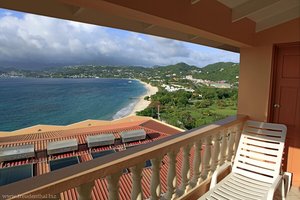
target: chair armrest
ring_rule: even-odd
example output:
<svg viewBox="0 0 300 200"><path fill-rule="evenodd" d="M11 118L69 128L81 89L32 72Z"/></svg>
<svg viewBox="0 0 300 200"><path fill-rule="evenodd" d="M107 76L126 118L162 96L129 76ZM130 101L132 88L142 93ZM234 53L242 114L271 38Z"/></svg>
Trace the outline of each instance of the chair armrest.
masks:
<svg viewBox="0 0 300 200"><path fill-rule="evenodd" d="M273 198L275 191L278 187L278 186L281 182L282 181L282 177L283 176L279 175L278 176L273 183L270 188L267 195L267 200L273 200Z"/></svg>
<svg viewBox="0 0 300 200"><path fill-rule="evenodd" d="M230 166L231 166L231 163L227 162L226 162L225 163L215 170L215 171L212 176L210 185L210 189L212 189L217 183L217 179L220 173L221 173Z"/></svg>

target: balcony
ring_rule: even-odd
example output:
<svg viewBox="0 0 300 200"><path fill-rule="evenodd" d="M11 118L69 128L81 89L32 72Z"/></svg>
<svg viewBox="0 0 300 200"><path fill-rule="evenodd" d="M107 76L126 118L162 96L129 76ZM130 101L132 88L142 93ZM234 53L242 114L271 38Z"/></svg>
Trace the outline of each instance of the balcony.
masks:
<svg viewBox="0 0 300 200"><path fill-rule="evenodd" d="M106 156L45 174L0 187L1 199L12 199L33 198L38 199L46 197L50 199L150 199L197 199L208 190L212 173L221 165L226 162L231 162L235 155L236 150L243 124L248 117L243 115L237 115L221 120L209 125L163 138L159 140ZM289 194L288 199L297 199L299 194L294 187ZM131 189L130 196L126 196L123 188L125 184ZM151 168L144 169L144 165L147 160L151 161ZM146 172L152 178L147 181L144 177ZM130 169L130 173L122 174L123 169ZM229 168L221 176L221 178L231 171ZM102 188L101 194L99 194L99 188Z"/></svg>
<svg viewBox="0 0 300 200"><path fill-rule="evenodd" d="M79 199L100 199L93 187L99 187L98 184L103 184L107 186L107 191L103 191L101 198L116 199L128 199L119 188L119 181L126 181L125 176L129 176L132 181L128 183L131 189L130 199L158 199L162 197L165 199L172 199L176 198L187 199L196 199L208 188L211 174L221 165L225 162L230 162L234 156L243 123L247 118L246 116L238 115L214 123L210 125L182 133L163 138L159 140L110 155L73 166L14 183L0 188L0 193L10 195L0 197L4 199L15 199L37 195L47 195L51 198L56 196L58 198L64 199L69 197L71 193ZM147 160L151 160L152 167L150 171L143 170L144 164ZM144 173L151 173L151 180L146 180L142 178ZM120 173L125 169L130 169L130 173L125 174ZM165 166L161 166L163 162Z"/></svg>

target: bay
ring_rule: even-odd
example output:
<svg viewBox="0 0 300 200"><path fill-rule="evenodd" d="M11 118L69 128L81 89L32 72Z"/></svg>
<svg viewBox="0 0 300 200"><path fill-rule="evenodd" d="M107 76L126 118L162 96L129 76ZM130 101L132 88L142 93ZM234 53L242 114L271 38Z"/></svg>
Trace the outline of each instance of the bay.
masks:
<svg viewBox="0 0 300 200"><path fill-rule="evenodd" d="M88 119L93 119L110 120L116 118L122 117L130 113L134 105L136 98L144 94L146 90L142 84L138 80L116 79L65 79L43 78L2 78L0 81L0 131L11 131L39 124L60 125L66 125Z"/></svg>

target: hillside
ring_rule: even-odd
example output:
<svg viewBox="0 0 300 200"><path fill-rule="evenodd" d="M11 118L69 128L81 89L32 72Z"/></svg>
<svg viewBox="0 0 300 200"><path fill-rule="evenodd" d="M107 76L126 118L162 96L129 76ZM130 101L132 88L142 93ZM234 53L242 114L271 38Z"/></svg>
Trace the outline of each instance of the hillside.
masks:
<svg viewBox="0 0 300 200"><path fill-rule="evenodd" d="M226 62L218 62L220 63L216 63L208 65L202 68L201 69L198 74L193 74L193 76L194 78L203 79L214 81L220 81L224 80L229 82L232 83L237 82L238 80L237 76L239 76L239 65L238 63Z"/></svg>
<svg viewBox="0 0 300 200"><path fill-rule="evenodd" d="M194 70L198 70L199 68L195 66L192 66L182 62L172 65L163 66L155 67L152 69L155 71L159 71L163 73L176 74L184 75L191 74L192 71Z"/></svg>
<svg viewBox="0 0 300 200"><path fill-rule="evenodd" d="M194 78L215 81L225 81L230 83L234 83L238 81L237 75L238 77L239 75L239 65L238 63L226 62L217 62L219 63L210 64L202 68L197 68L199 67L189 65L185 63L178 63L174 65L173 65L154 67L153 70L155 73L160 72L158 73L162 75L171 74L176 74L177 76L184 77L187 75L192 75Z"/></svg>

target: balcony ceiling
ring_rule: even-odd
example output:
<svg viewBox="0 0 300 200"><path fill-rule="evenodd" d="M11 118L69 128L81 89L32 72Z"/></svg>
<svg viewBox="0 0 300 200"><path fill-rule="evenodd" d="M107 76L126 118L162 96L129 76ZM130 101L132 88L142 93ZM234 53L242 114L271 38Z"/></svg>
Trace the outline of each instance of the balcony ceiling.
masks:
<svg viewBox="0 0 300 200"><path fill-rule="evenodd" d="M244 18L248 18L256 23L256 33L280 24L300 17L300 0L217 0L228 7L232 10L232 21L235 22Z"/></svg>
<svg viewBox="0 0 300 200"><path fill-rule="evenodd" d="M0 7L8 9L48 16L58 18L98 25L122 29L142 33L164 37L204 45L235 52L239 52L239 48L253 46L256 33L267 29L296 18L300 17L300 0L182 0L178 1L170 0L100 0L23 0L0 0Z"/></svg>

